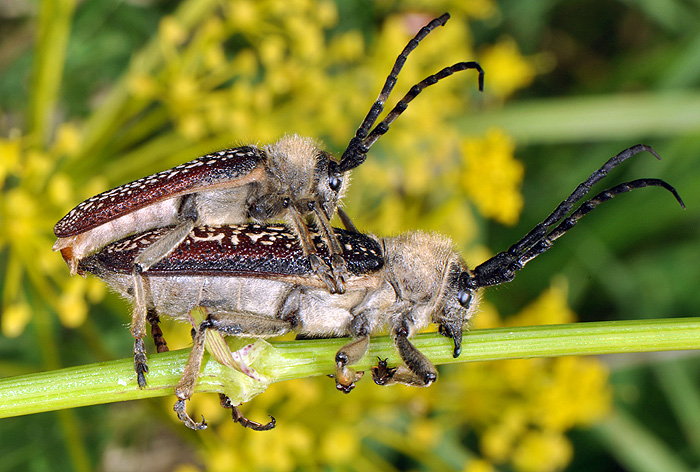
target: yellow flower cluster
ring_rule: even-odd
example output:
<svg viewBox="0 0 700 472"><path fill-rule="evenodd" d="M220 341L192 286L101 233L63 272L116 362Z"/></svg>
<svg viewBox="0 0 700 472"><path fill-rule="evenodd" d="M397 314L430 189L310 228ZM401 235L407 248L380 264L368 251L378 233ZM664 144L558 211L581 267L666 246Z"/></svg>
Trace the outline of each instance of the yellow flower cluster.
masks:
<svg viewBox="0 0 700 472"><path fill-rule="evenodd" d="M462 156L465 164L465 168L462 178L462 184L465 192L472 200L483 215L505 224L515 224L519 216L523 203L522 197L519 191L523 176L524 170L521 164L515 160L513 155L515 146L511 138L499 130L491 129L481 138L467 138L462 141Z"/></svg>
<svg viewBox="0 0 700 472"><path fill-rule="evenodd" d="M13 337L20 335L31 318L31 313L48 306L57 314L64 325L74 327L82 324L88 312L87 300L92 303L100 302L105 292L104 285L97 280L69 279L60 257L51 250L54 240L51 229L61 211L77 199L86 198L104 186L104 180L98 177L81 192L75 192L70 178L56 168L61 159L71 159L71 154L76 148L76 133L72 125L63 125L57 131L53 145L47 151L37 147L30 137L20 137L0 138L0 184L3 188L3 197L0 201L0 249L6 253L7 262L4 268L2 298L2 323L0 327L4 336Z"/></svg>
<svg viewBox="0 0 700 472"><path fill-rule="evenodd" d="M465 386L465 402L461 405L468 422L478 431L480 448L484 458L496 465L508 463L517 471L528 472L559 470L567 465L573 453L572 446L566 435L567 431L576 426L587 426L603 418L610 411L612 398L605 366L595 358L564 357L548 359L514 360L470 365L457 374ZM567 306L565 289L560 284L553 286L519 313L503 322L488 304L483 307L484 315L476 318L474 327L526 326L537 324L555 324L576 322L576 317Z"/></svg>
<svg viewBox="0 0 700 472"><path fill-rule="evenodd" d="M506 98L514 92L527 86L533 81L535 74L535 69L533 66L532 61L525 58L521 55L518 47L514 40L506 38L491 46L483 51L482 56L481 63L484 68L489 71L489 87L495 96L501 98Z"/></svg>

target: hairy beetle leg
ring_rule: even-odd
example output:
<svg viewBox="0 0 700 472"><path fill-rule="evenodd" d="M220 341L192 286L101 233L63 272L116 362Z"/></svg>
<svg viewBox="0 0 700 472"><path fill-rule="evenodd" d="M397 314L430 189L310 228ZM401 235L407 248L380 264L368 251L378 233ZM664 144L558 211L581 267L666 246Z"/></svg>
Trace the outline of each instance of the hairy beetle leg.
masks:
<svg viewBox="0 0 700 472"><path fill-rule="evenodd" d="M332 273L334 280L335 285L337 288L337 293L344 293L346 288L345 286L348 275L347 266L344 258L339 254L333 254L331 258L331 263Z"/></svg>
<svg viewBox="0 0 700 472"><path fill-rule="evenodd" d="M195 430L203 430L207 428L206 420L202 416L202 422L200 423L195 422L187 413L185 410L185 400L179 400L174 404L173 410L177 413L178 419L184 423L188 428Z"/></svg>
<svg viewBox="0 0 700 472"><path fill-rule="evenodd" d="M158 353L166 352L170 351L168 347L167 342L164 337L161 328L159 327L160 319L157 313L153 310L148 310L147 318L147 322L151 325L151 336L153 340L156 347Z"/></svg>
<svg viewBox="0 0 700 472"><path fill-rule="evenodd" d="M213 329L221 333L230 334L248 333L255 335L268 335L272 336L285 334L291 330L292 325L288 322L280 320L272 320L240 313L229 314L230 318L219 319L214 315L209 315L194 332L193 345L181 378L175 389L175 394L178 399L174 408L180 420L192 429L202 429L206 428L206 422L196 423L185 412L184 402L192 397L201 369L205 347L206 334L209 329ZM261 428L273 429L274 425L274 418L271 425L263 425L248 420L232 406L234 420L252 429Z"/></svg>
<svg viewBox="0 0 700 472"><path fill-rule="evenodd" d="M395 336L394 341L400 356L405 364L405 366L399 365L393 372L391 379L394 383L400 383L411 386L426 387L430 385L437 380L437 370L430 360L415 347L408 339L407 334L400 331Z"/></svg>
<svg viewBox="0 0 700 472"><path fill-rule="evenodd" d="M388 359L382 359L378 357L378 365L371 368L371 372L373 380L377 385L384 386L394 383L392 380L398 368L388 368Z"/></svg>
<svg viewBox="0 0 700 472"><path fill-rule="evenodd" d="M331 268L315 253L308 254L308 257L312 271L322 280L327 287L330 293L343 293L339 290L345 287L338 287L335 277Z"/></svg>
<svg viewBox="0 0 700 472"><path fill-rule="evenodd" d="M145 388L147 385L147 383L145 375L148 371L147 359L145 351L145 347L144 343L143 338L137 338L134 342L134 365L135 371L137 375L137 380L139 388Z"/></svg>
<svg viewBox="0 0 700 472"><path fill-rule="evenodd" d="M224 394L219 394L221 406L227 409L232 409L232 418L235 423L239 423L243 427L251 429L255 431L267 431L273 429L276 425L276 420L273 416L269 415L271 420L268 423L264 424L247 419L238 408L232 404L231 400Z"/></svg>
<svg viewBox="0 0 700 472"><path fill-rule="evenodd" d="M143 283L143 279L140 274L140 268L135 266L133 274L134 304L132 320L131 332L134 338L134 368L137 375L138 384L140 388L146 387L147 383L145 375L148 371L147 359L145 347L143 339L146 335L146 327L145 327L147 315Z"/></svg>
<svg viewBox="0 0 700 472"><path fill-rule="evenodd" d="M358 362L367 352L369 345L369 336L366 335L354 340L342 347L335 356L336 368L335 381L336 379L336 388L343 393L348 393L355 387L355 383L363 376L363 372L357 372L347 366Z"/></svg>

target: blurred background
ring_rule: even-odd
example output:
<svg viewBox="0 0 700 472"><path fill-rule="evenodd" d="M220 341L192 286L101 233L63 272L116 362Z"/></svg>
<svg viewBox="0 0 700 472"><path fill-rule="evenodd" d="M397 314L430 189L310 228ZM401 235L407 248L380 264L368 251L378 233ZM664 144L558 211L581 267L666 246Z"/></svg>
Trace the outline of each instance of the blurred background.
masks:
<svg viewBox="0 0 700 472"><path fill-rule="evenodd" d="M289 132L315 137L336 155L341 153L376 97L398 53L421 26L448 10L453 19L426 38L406 63L389 106L424 77L457 61L478 60L486 71L485 91L478 94L474 71L462 72L423 92L373 148L366 163L354 172L345 208L362 230L383 236L416 229L446 233L473 266L509 246L539 222L585 178L615 153L640 142L653 146L664 160L643 153L623 163L596 190L641 177L663 178L676 187L689 207L683 212L667 192L651 187L623 195L587 216L549 252L529 264L511 284L488 291L472 329L513 325L695 316L700 312L700 210L700 4L697 0L537 1L444 0L438 1L217 1L0 0L0 376L5 377L131 356L130 307L94 279L73 278L58 254L52 252L54 223L79 202L99 192L186 161L210 151L245 143L266 144ZM234 425L213 394L195 395L190 409L205 415L211 426L204 433L187 430L175 418L170 397L0 420L0 470L156 471L292 470L617 471L699 470L700 466L700 363L695 353L660 353L461 364L442 368L439 381L428 389L380 388L365 379L351 395L339 395L327 377L280 383L241 408L249 418L263 421L269 413L278 418L277 429L259 434ZM188 347L189 328L164 324L170 347Z"/></svg>

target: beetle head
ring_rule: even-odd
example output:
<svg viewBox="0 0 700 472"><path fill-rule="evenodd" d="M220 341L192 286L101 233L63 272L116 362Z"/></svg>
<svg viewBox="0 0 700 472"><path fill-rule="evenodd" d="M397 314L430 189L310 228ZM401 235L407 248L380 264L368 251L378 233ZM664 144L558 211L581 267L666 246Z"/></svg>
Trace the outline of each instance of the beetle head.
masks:
<svg viewBox="0 0 700 472"><path fill-rule="evenodd" d="M272 212L278 215L290 206L302 215L312 213L316 207L320 208L329 220L335 213L337 205L345 190L345 172L341 171L338 164L329 153L321 149L319 144L313 140L295 135L287 135L265 148L268 158L268 168L275 178L265 193L265 198L277 196L265 202L255 202L255 205L268 210L260 219L269 219L274 216L268 213Z"/></svg>
<svg viewBox="0 0 700 472"><path fill-rule="evenodd" d="M464 279L469 276L464 262L461 258L451 264L441 309L437 310L433 320L438 326L440 334L452 339L454 343L453 357L457 357L461 354L462 333L465 326L473 314L478 304L479 292L475 289L464 285Z"/></svg>

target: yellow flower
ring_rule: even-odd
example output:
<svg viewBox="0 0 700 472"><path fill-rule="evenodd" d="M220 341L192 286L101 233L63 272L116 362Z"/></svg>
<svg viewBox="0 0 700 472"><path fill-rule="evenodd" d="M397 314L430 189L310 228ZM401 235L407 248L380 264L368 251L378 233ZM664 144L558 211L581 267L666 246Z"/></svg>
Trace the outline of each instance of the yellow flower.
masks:
<svg viewBox="0 0 700 472"><path fill-rule="evenodd" d="M17 137L8 139L0 138L0 186L3 183L7 175L15 171L15 167L20 160L21 148L21 140Z"/></svg>
<svg viewBox="0 0 700 472"><path fill-rule="evenodd" d="M188 35L186 30L173 16L167 16L162 19L160 23L159 38L165 43L169 45L178 46L184 43Z"/></svg>
<svg viewBox="0 0 700 472"><path fill-rule="evenodd" d="M514 454L512 463L518 472L546 472L560 470L570 462L573 454L573 449L569 440L564 436L557 433L532 430L524 437L518 446Z"/></svg>
<svg viewBox="0 0 700 472"><path fill-rule="evenodd" d="M324 461L330 464L346 464L352 461L352 458L360 454L360 448L359 437L350 428L339 425L325 432L320 439L320 453Z"/></svg>
<svg viewBox="0 0 700 472"><path fill-rule="evenodd" d="M88 312L88 307L85 298L85 292L87 284L86 280L79 277L72 277L63 288L58 304L57 313L63 325L70 327L76 327L81 325L84 321Z"/></svg>
<svg viewBox="0 0 700 472"><path fill-rule="evenodd" d="M567 289L566 284L560 280L540 295L537 299L519 312L517 315L509 319L507 325L510 326L530 326L550 324L558 324L571 323L576 321L576 316L568 306L566 299L567 297Z"/></svg>
<svg viewBox="0 0 700 472"><path fill-rule="evenodd" d="M505 224L514 224L517 220L523 205L522 197L519 191L524 172L522 164L514 158L515 145L510 137L500 130L496 129L490 129L483 138L465 138L462 142L461 148L465 167L461 183L465 191L470 197L482 214Z"/></svg>
<svg viewBox="0 0 700 472"><path fill-rule="evenodd" d="M506 98L518 89L526 87L533 81L535 74L535 69L531 61L523 57L520 53L518 46L512 38L506 38L485 50L481 55L480 64L488 74L488 92L500 98Z"/></svg>
<svg viewBox="0 0 700 472"><path fill-rule="evenodd" d="M31 311L29 306L25 303L17 303L3 307L2 316L0 319L2 331L3 335L11 338L16 337L23 333L25 327L31 318Z"/></svg>
<svg viewBox="0 0 700 472"><path fill-rule="evenodd" d="M479 459L472 459L467 462L462 472L496 472L495 468L492 464L485 460Z"/></svg>
<svg viewBox="0 0 700 472"><path fill-rule="evenodd" d="M565 431L579 424L591 424L599 420L609 412L611 404L611 392L608 386L608 373L603 364L594 358L562 357L553 360L552 372L554 381L544 386L539 394L533 398L533 408L538 411L535 415L537 423L549 430Z"/></svg>

